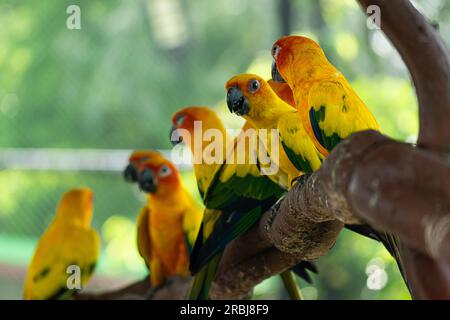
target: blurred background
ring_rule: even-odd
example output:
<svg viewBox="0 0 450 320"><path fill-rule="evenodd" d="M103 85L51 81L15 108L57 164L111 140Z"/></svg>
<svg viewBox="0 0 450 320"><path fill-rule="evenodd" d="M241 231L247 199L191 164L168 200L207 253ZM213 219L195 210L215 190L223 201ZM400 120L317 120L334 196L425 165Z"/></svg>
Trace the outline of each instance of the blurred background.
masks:
<svg viewBox="0 0 450 320"><path fill-rule="evenodd" d="M206 105L216 108L229 128L238 128L243 122L228 113L224 102L226 80L236 73L253 72L269 78L271 61L269 49L278 36L288 33L307 35L319 41L332 63L341 70L377 117L385 134L404 141L415 142L418 131L417 104L410 78L401 59L380 30L368 30L365 16L354 0L192 0L37 1L2 0L0 4L0 299L20 299L26 267L39 237L53 217L55 208L62 193L70 187L87 186L93 189L96 195L93 225L102 235L102 256L91 289L100 290L115 288L139 279L145 275L145 267L135 248L135 219L145 199L137 188L124 182L121 173L131 149L152 148L170 151L168 132L172 113L185 105ZM410 299L395 263L381 245L344 231L328 255L318 261L320 276L315 276L313 285L301 283L306 299ZM417 0L412 3L433 23L437 23L446 42L450 44L450 2L445 0ZM271 278L255 288L255 298L285 298L278 278ZM81 29L68 30L66 8L73 3L81 8ZM182 168L185 183L198 197L192 173L188 165Z"/></svg>

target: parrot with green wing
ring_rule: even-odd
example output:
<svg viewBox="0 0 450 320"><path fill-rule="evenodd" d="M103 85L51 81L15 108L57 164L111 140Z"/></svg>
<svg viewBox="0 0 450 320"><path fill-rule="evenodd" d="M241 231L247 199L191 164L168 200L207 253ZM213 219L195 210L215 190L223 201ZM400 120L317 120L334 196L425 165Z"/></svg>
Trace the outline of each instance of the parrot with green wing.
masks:
<svg viewBox="0 0 450 320"><path fill-rule="evenodd" d="M285 36L276 41L272 48L272 55L274 59L272 70L273 81L286 82L292 90L297 109L301 120L306 130L322 154L327 155L341 141L353 133L367 129L379 130L379 126L374 116L352 88L342 73L331 64L320 46L309 38L301 36Z"/></svg>
<svg viewBox="0 0 450 320"><path fill-rule="evenodd" d="M265 80L254 74L241 74L233 77L226 83L227 95L227 101L230 112L237 114L253 124L257 129L277 129L279 137L279 152L273 161L280 163L280 172L285 171L289 173L290 183L298 181L299 177L305 177L320 168L325 155L320 153L313 140L308 134L299 118L298 111L280 99ZM347 225L346 228L360 234L382 242L386 248L397 261L403 276L403 270L397 246L397 240L391 234L378 232L367 225ZM272 151L269 146L268 153Z"/></svg>
<svg viewBox="0 0 450 320"><path fill-rule="evenodd" d="M307 139L296 136L301 131L302 137L306 133L314 144L321 161L326 157L339 142L353 133L368 129L379 130L379 126L375 118L369 109L357 95L343 75L329 62L320 46L309 38L298 36L287 36L279 39L272 47L272 54L274 61L272 68L272 82L285 83L292 89L297 115L284 115L277 119L277 125L285 154L296 168L306 173L316 170L318 166L304 167L304 160L308 159L308 153L298 147ZM398 238L391 234L377 231L368 225L346 225L347 228L368 237L382 242L386 248L396 260L403 277L406 283L398 242ZM258 110L253 110L252 114L257 114L259 110L273 109L273 105L280 105L275 100L268 100L266 104L258 102L259 89L251 91L255 84L253 79L247 79L247 89L242 89L242 100L247 104L246 109L252 109L247 105L251 104ZM261 120L257 120L259 126L264 126ZM272 97L267 92L265 97ZM248 117L250 111L245 110ZM263 118L268 114L264 111ZM260 84L262 79L256 79ZM267 86L262 86L266 92ZM241 104L244 102L235 102Z"/></svg>
<svg viewBox="0 0 450 320"><path fill-rule="evenodd" d="M202 225L191 256L191 272L196 275L190 294L190 299L207 299L210 287L213 281L222 252L228 243L250 229L269 208L284 194L284 190L271 180L261 174L256 159L256 150L247 147L239 148L245 140L247 131L254 128L247 122L238 136L234 139L225 138L221 162L194 161L194 168L199 190L206 207ZM187 107L174 114L172 121L173 126L171 136L172 143L177 144L184 141L190 148L194 159L201 158L208 142L194 144L192 137L189 141L178 133L180 129L189 132L191 136L199 133L195 131L195 122L201 122L203 131L210 129L218 130L223 137L229 137L221 121L214 111L206 107ZM301 294L295 284L291 274L287 271L281 275L291 298L299 299ZM310 282L306 269L316 272L315 266L311 263L303 262L295 269L303 278ZM244 161L237 163L237 149L245 152Z"/></svg>
<svg viewBox="0 0 450 320"><path fill-rule="evenodd" d="M273 144L268 142L265 146L267 153L271 156L271 160L277 163L280 168L279 172L274 173L277 175L284 172L288 174L288 189L297 178L304 173L311 173L316 170L319 169L325 157L321 154L299 120L298 111L279 97L272 88L269 83L257 75L253 74L241 74L235 76L228 80L226 84L227 96L227 104L230 111L242 117L253 125L258 130L277 130L279 143Z"/></svg>

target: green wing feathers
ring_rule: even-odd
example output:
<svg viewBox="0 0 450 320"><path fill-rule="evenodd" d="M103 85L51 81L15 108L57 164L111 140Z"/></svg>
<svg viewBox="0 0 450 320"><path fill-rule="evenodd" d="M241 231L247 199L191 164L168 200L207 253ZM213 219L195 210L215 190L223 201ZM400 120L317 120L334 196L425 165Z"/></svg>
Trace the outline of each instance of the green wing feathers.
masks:
<svg viewBox="0 0 450 320"><path fill-rule="evenodd" d="M232 175L226 182L218 182L213 192L210 193L207 201L205 201L205 205L209 208L221 210L246 209L256 206L260 202L270 198L276 200L284 194L284 190L268 178L265 176L255 176L249 175L244 177L240 177L236 175Z"/></svg>
<svg viewBox="0 0 450 320"><path fill-rule="evenodd" d="M297 112L294 112L283 115L278 122L278 129L283 148L291 163L300 171L306 173L311 173L319 169L325 157L319 153L312 140L305 130Z"/></svg>
<svg viewBox="0 0 450 320"><path fill-rule="evenodd" d="M365 104L356 94L350 86L345 80L334 81L321 81L312 86L308 95L309 115L312 128L317 139L326 150L330 151L343 139L356 132L370 129L379 130L379 126L375 118Z"/></svg>
<svg viewBox="0 0 450 320"><path fill-rule="evenodd" d="M209 291L213 281L214 281L215 276L220 259L223 254L219 253L211 259L207 265L203 266L201 270L197 273L195 275L193 283L191 289L189 293L189 300L207 300L209 296Z"/></svg>
<svg viewBox="0 0 450 320"><path fill-rule="evenodd" d="M205 223L202 224L201 230L194 246L190 261L190 270L194 275L201 270L204 266L210 262L212 258L224 250L225 247L233 240L247 231L258 221L265 209L259 206L247 211L234 211L222 212L215 222L213 226L209 226Z"/></svg>
<svg viewBox="0 0 450 320"><path fill-rule="evenodd" d="M203 200L206 207L202 225L191 255L190 264L190 271L196 275L190 297L194 299L206 299L223 251L230 242L246 232L258 221L262 214L284 194L284 190L266 176L262 176L257 162L256 151L245 147L245 159L239 162L236 154L232 153L227 155L225 163L216 170L210 184L204 193ZM238 143L245 138L241 135L235 141L234 148L236 151Z"/></svg>
<svg viewBox="0 0 450 320"><path fill-rule="evenodd" d="M294 276L293 272L288 270L280 274L280 276L283 282L285 288L289 296L292 300L303 300L303 296L300 289L297 284Z"/></svg>

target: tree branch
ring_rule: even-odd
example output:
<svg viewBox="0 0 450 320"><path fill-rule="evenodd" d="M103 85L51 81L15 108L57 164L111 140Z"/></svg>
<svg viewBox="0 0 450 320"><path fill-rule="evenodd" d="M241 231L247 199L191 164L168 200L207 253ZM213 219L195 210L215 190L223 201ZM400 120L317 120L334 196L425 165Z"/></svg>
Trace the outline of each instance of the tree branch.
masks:
<svg viewBox="0 0 450 320"><path fill-rule="evenodd" d="M402 246L402 257L410 287L414 288L414 299L444 299L448 300L450 296L450 288L449 284L450 280L450 274L448 265L436 263L432 258L413 249L407 246Z"/></svg>
<svg viewBox="0 0 450 320"><path fill-rule="evenodd" d="M435 27L428 23L425 17L417 11L409 1L405 0L390 1L384 0L358 0L364 10L371 5L377 5L381 11L381 28L399 52L406 64L412 76L419 102L420 130L418 140L418 146L440 154L448 159L448 153L450 149L450 127L448 121L450 114L450 58L448 49ZM432 287L438 292L442 292L442 297L449 297L450 282L447 275L442 270L449 265L443 267L437 252L444 240L440 239L435 241L428 240L429 243L438 243L438 248L432 249L431 255L434 259L411 248L404 246L407 272L412 286L418 294L414 295L418 298L435 298ZM433 235L437 229L441 231L439 237L444 238L449 213L448 209L442 209L446 206L444 198L439 198L445 185L439 190L439 185L428 192L438 191L438 194L428 193L430 201L435 201L435 205L440 206L443 200L444 204L442 208L429 211L416 212L416 218L428 222L428 239L437 238ZM421 184L425 182L442 182L438 171L433 175L429 170L430 166L425 161L420 168L416 167L414 171L410 172L413 176L423 174L416 180ZM387 217L373 217L372 221L386 221ZM416 224L418 234L422 234L420 225ZM419 235L414 243L422 241ZM422 282L425 274L427 285ZM402 189L401 185L397 185L397 190ZM415 232L414 228L410 228L409 232ZM448 289L442 291L442 285ZM403 232L399 233L403 239ZM398 221L398 226L403 225Z"/></svg>
<svg viewBox="0 0 450 320"><path fill-rule="evenodd" d="M74 300L143 300L147 299L158 300L180 300L185 299L192 283L192 277L175 277L168 280L163 286L155 288L151 287L149 276L148 276L141 280L119 289L106 292L98 293L82 292L74 296Z"/></svg>
<svg viewBox="0 0 450 320"><path fill-rule="evenodd" d="M450 58L448 49L439 33L413 5L407 0L358 0L365 12L370 5L377 5L381 12L381 28L401 55L411 74L417 93L420 111L420 132L418 142L419 146L437 150L450 151L450 127L447 122L450 117Z"/></svg>

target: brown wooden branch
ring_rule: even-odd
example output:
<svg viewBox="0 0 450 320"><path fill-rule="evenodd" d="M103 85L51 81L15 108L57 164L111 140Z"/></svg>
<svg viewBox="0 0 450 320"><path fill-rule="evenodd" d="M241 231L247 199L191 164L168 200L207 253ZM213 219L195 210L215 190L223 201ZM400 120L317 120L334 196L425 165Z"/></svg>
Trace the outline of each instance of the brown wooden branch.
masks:
<svg viewBox="0 0 450 320"><path fill-rule="evenodd" d="M381 18L381 28L401 55L411 74L417 94L420 111L420 132L418 143L421 146L438 150L450 151L450 127L447 122L450 117L450 59L448 49L439 33L427 20L408 0L358 0L364 10L373 4L380 8Z"/></svg>
<svg viewBox="0 0 450 320"><path fill-rule="evenodd" d="M180 300L185 299L192 283L192 277L175 277L168 280L163 286L155 288L151 286L149 277L148 276L143 279L122 288L105 292L96 293L92 292L82 292L73 297L76 300L143 300L147 299L158 300Z"/></svg>
<svg viewBox="0 0 450 320"><path fill-rule="evenodd" d="M449 268L447 264L442 264L438 263L427 255L419 252L418 251L407 246L402 246L402 257L405 267L408 280L410 285L414 290L414 299L449 299L450 295L450 288L449 284L450 280Z"/></svg>
<svg viewBox="0 0 450 320"><path fill-rule="evenodd" d="M418 146L440 154L447 159L450 148L450 128L448 121L450 114L450 62L449 51L435 27L428 22L407 0L358 0L365 11L369 5L377 5L381 11L381 28L399 52L408 67L413 79L419 103L420 131L418 139ZM429 289L434 287L437 292L443 292L441 297L448 297L449 277L444 271L449 265L442 265L439 252L430 253L434 258L403 245L407 262L406 269L417 298L436 298L435 294ZM434 211L422 211L416 210L417 218L427 222L429 238L435 238L436 226L444 226L449 213L446 208L445 198L439 198L447 184L443 184L427 191L421 197L429 197L429 201L435 201L435 205L443 207ZM410 171L411 176L419 176L416 181L420 184L438 184L442 181L439 170L431 172L434 160L430 163L424 162L420 169L418 163L414 171ZM411 227L410 232L416 231L418 236L414 242L420 242L422 228L419 225L417 230ZM373 216L371 220L381 223L388 217L381 217ZM405 195L406 199L414 196ZM437 215L442 220L435 220ZM403 189L399 185L396 189ZM439 239L437 243L444 243ZM442 286L448 288L443 291ZM414 281L421 278L423 281ZM366 211L371 214L376 212ZM435 248L431 251L439 250Z"/></svg>
<svg viewBox="0 0 450 320"><path fill-rule="evenodd" d="M82 291L78 294L73 297L76 300L141 300L150 294L152 288L151 287L149 277L147 276L141 280L121 288L105 292L95 293L97 292L86 292Z"/></svg>

